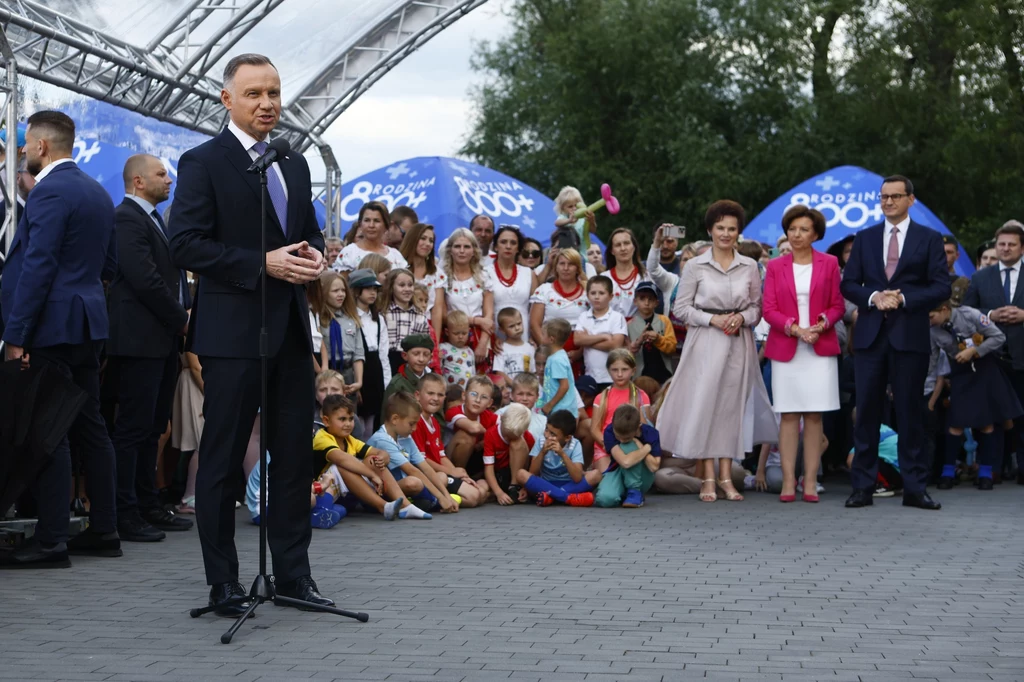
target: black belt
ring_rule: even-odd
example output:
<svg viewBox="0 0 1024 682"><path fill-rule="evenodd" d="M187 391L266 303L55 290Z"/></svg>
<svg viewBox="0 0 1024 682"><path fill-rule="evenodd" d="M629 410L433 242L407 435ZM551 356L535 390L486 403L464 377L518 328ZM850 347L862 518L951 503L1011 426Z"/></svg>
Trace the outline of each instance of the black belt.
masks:
<svg viewBox="0 0 1024 682"><path fill-rule="evenodd" d="M743 312L742 310L734 309L729 310L721 309L701 308L697 308L702 312L709 313L713 315L728 315L735 314Z"/></svg>

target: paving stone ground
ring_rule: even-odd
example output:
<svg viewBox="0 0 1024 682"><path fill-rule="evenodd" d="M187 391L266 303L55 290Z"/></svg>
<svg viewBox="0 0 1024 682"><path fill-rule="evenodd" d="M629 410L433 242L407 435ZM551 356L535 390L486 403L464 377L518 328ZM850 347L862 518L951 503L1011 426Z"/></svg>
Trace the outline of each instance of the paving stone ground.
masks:
<svg viewBox="0 0 1024 682"><path fill-rule="evenodd" d="M194 529L153 545L126 544L123 559L75 558L72 570L0 573L0 679L7 680L452 680L807 680L811 681L1024 680L1024 488L1007 483L988 494L967 487L935 495L945 506L938 514L900 507L900 499L878 500L872 509L844 510L845 491L834 483L819 505L778 503L772 495L752 493L743 503L701 503L694 497L651 496L640 511L492 506L426 522L396 521L356 514L331 531L314 531L310 560L321 590L345 608L369 612L369 624L265 604L228 646L218 640L231 621L209 616L191 620L187 610L206 601L199 543ZM257 529L245 523L244 509L238 516L243 582L248 587L257 566Z"/></svg>

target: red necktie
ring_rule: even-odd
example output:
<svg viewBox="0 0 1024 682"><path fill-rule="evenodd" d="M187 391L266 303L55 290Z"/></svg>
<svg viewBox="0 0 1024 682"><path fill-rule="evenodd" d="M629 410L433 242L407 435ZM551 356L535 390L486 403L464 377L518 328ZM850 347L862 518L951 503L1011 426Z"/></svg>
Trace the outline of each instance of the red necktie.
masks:
<svg viewBox="0 0 1024 682"><path fill-rule="evenodd" d="M899 228L894 226L892 230L888 248L885 270L887 279L891 280L897 268L899 257L899 245L898 238Z"/></svg>

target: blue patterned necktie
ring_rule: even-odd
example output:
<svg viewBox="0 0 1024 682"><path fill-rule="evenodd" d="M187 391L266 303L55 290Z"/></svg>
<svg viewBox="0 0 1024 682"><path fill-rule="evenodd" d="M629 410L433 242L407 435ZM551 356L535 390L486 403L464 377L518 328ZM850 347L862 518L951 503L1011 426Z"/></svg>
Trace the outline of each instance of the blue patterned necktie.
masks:
<svg viewBox="0 0 1024 682"><path fill-rule="evenodd" d="M1011 283L1010 281L1011 269L1007 267L1003 272L1004 275L1003 284L1004 301L1006 305L1010 305L1012 301L1011 290Z"/></svg>
<svg viewBox="0 0 1024 682"><path fill-rule="evenodd" d="M287 234L287 199L282 182L277 173L272 167L267 167L267 186L269 195L276 214L278 218L283 232ZM261 141L253 145L253 149L261 156L266 152L269 144L265 141Z"/></svg>

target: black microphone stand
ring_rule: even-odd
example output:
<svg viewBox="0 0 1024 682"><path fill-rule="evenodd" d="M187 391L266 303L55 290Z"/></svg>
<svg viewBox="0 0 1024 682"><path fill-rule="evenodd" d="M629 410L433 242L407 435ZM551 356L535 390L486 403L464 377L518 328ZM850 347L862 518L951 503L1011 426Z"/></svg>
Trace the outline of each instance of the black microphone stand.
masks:
<svg viewBox="0 0 1024 682"><path fill-rule="evenodd" d="M260 275L261 297L261 327L259 343L261 370L261 407L259 436L260 458L260 485L259 570L248 595L214 606L208 606L190 610L190 617L195 618L221 607L238 605L250 600L249 606L220 638L221 643L228 644L244 622L251 616L260 605L268 601L296 607L304 610L330 613L354 619L366 623L370 617L365 613L348 611L276 594L273 577L267 573L267 485L268 465L266 445L267 381L268 344L266 295L267 287L267 205L268 187L267 174L270 163L257 169L260 175L262 216L261 223L261 236L262 266Z"/></svg>

